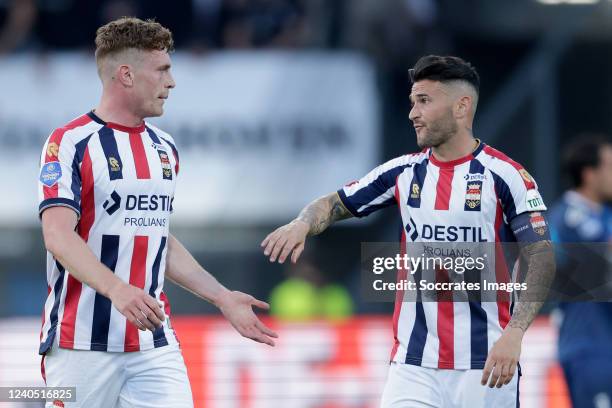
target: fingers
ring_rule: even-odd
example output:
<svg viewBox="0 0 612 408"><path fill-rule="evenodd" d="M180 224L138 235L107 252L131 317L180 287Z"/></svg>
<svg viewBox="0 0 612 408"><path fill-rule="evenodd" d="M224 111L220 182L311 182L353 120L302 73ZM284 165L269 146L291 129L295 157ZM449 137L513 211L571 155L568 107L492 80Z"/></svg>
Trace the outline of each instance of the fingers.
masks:
<svg viewBox="0 0 612 408"><path fill-rule="evenodd" d="M150 295L146 295L144 298L144 301L150 310L153 312L155 320L151 320L156 326L160 327L162 322L165 320L165 314L162 307L158 301ZM147 317L149 317L148 315L147 313Z"/></svg>
<svg viewBox="0 0 612 408"><path fill-rule="evenodd" d="M509 371L508 376L505 383L503 384L505 385L509 384L513 378L514 377L517 365L516 363L511 363L509 366Z"/></svg>
<svg viewBox="0 0 612 408"><path fill-rule="evenodd" d="M254 326L245 331L245 332L244 336L253 340L273 347L275 346L275 342L255 326Z"/></svg>
<svg viewBox="0 0 612 408"><path fill-rule="evenodd" d="M278 338L278 334L266 326L260 321L258 320L255 324L258 330L267 336L275 338Z"/></svg>
<svg viewBox="0 0 612 408"><path fill-rule="evenodd" d="M494 362L489 358L487 358L484 369L483 370L483 374L481 380L481 385L486 385L488 381L494 366Z"/></svg>
<svg viewBox="0 0 612 408"><path fill-rule="evenodd" d="M285 235L281 235L282 236L277 240L275 245L270 256L270 261L274 263L277 259L280 253L284 248L288 240L288 239Z"/></svg>
<svg viewBox="0 0 612 408"><path fill-rule="evenodd" d="M265 248L264 251L264 255L269 256L274 248L274 247L280 236L279 234L280 230L280 228L279 228L267 236L262 243L261 246Z"/></svg>
<svg viewBox="0 0 612 408"><path fill-rule="evenodd" d="M293 241L289 240L285 243L284 247L281 252L278 260L281 264L285 262L286 259L289 254L294 248L296 245Z"/></svg>
<svg viewBox="0 0 612 408"><path fill-rule="evenodd" d="M501 368L501 374L499 379L496 385L497 388L501 388L503 385L507 383L508 376L509 372L509 369L508 364L503 364Z"/></svg>
<svg viewBox="0 0 612 408"><path fill-rule="evenodd" d="M496 385L501 375L501 370L502 368L500 363L496 363L495 367L493 370L489 384L489 387L492 388Z"/></svg>
<svg viewBox="0 0 612 408"><path fill-rule="evenodd" d="M261 241L260 247L265 248L269 243L269 242L278 229L276 229L276 230L267 235L262 242ZM265 254L268 255L268 253Z"/></svg>
<svg viewBox="0 0 612 408"><path fill-rule="evenodd" d="M130 311L127 311L125 315L129 322L130 322L135 325L138 329L142 331L146 331L147 330L146 328L140 320Z"/></svg>
<svg viewBox="0 0 612 408"><path fill-rule="evenodd" d="M261 309L268 310L269 310L270 306L269 304L263 301L259 300L255 298L252 298L252 305L253 305Z"/></svg>
<svg viewBox="0 0 612 408"><path fill-rule="evenodd" d="M296 246L293 252L291 259L291 261L295 264L302 253L304 249L305 245L304 241Z"/></svg>
<svg viewBox="0 0 612 408"><path fill-rule="evenodd" d="M262 242L260 246L264 248L264 255L270 257L270 262L274 262L278 260L281 264L285 262L289 255L293 252L291 259L295 263L301 254L304 248L304 240L301 234L296 227L291 224L288 224L279 228L267 236Z"/></svg>

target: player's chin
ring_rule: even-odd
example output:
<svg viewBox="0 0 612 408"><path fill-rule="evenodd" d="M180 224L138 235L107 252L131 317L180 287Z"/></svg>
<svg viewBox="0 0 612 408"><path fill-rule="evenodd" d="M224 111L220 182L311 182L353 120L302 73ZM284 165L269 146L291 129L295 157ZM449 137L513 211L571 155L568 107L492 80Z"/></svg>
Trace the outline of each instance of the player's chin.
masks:
<svg viewBox="0 0 612 408"><path fill-rule="evenodd" d="M162 115L163 115L164 111L163 106L153 106L149 111L147 115L147 117L158 117Z"/></svg>
<svg viewBox="0 0 612 408"><path fill-rule="evenodd" d="M431 147L431 141L424 135L421 136L417 135L417 145L422 149Z"/></svg>

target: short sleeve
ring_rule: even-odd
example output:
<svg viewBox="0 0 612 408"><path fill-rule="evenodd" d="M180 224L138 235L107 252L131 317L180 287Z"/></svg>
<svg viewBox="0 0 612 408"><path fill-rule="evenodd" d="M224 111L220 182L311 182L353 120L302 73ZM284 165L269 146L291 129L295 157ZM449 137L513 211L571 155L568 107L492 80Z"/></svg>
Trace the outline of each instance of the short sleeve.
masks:
<svg viewBox="0 0 612 408"><path fill-rule="evenodd" d="M404 156L389 161L377 167L360 179L352 182L339 189L338 193L343 204L355 217L364 217L371 213L394 204L395 202L395 189L397 177L407 168L411 166L411 156Z"/></svg>
<svg viewBox="0 0 612 408"><path fill-rule="evenodd" d="M78 163L76 160L76 148L69 138L64 137L64 129L58 129L51 134L44 145L41 155L38 184L39 210L39 216L42 216L43 211L48 208L55 206L63 206L73 209L80 218L80 198L81 186Z"/></svg>
<svg viewBox="0 0 612 408"><path fill-rule="evenodd" d="M506 163L504 168L499 168L494 174L496 192L501 202L502 208L508 224L518 215L528 212L539 212L546 211L547 208L538 190L537 184L531 175L519 164L514 162L513 165Z"/></svg>

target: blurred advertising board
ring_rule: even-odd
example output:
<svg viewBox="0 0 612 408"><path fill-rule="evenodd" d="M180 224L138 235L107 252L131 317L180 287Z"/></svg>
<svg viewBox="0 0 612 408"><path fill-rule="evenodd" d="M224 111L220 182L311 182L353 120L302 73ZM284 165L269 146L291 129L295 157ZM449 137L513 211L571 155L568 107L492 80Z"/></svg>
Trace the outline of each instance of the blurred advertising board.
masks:
<svg viewBox="0 0 612 408"><path fill-rule="evenodd" d="M373 68L366 59L351 53L297 52L237 52L199 56L177 53L173 55L173 72L177 85L171 92L162 117L150 122L173 135L180 153L180 173L175 202L174 225L234 224L239 225L286 221L309 201L365 174L376 165L379 158L379 103ZM24 55L0 59L0 79L5 85L0 105L0 138L6 171L3 186L4 196L11 199L0 202L0 225L35 224L37 209L36 189L40 152L44 141L51 131L95 107L102 92L92 54L51 54L37 56Z"/></svg>
<svg viewBox="0 0 612 408"><path fill-rule="evenodd" d="M173 317L173 325L179 338L189 374L196 407L217 408L377 408L387 372L389 354L393 341L390 317L358 317L338 322L320 321L289 323L266 319L266 323L279 333L280 337L274 348L241 338L224 319L216 317L180 317ZM521 360L523 376L520 382L521 406L529 408L569 408L564 380L556 360L556 332L547 318L542 317L535 321L524 337ZM37 318L0 320L0 386L27 386L41 385L40 358L37 354L40 322Z"/></svg>

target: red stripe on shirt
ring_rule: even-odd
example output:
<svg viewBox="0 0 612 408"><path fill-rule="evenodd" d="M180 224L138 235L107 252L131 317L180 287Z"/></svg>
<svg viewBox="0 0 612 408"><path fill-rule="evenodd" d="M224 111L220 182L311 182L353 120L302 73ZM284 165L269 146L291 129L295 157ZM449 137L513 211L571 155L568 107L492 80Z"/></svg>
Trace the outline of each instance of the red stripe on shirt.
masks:
<svg viewBox="0 0 612 408"><path fill-rule="evenodd" d="M444 167L439 169L439 176L436 187L436 191L435 210L448 210L452 189L452 181L454 173L454 167Z"/></svg>
<svg viewBox="0 0 612 408"><path fill-rule="evenodd" d="M495 267L496 281L499 283L506 283L510 282L510 276L508 271L502 246L499 235L499 230L502 226L503 220L502 216L503 212L499 198L497 202L495 224ZM510 318L509 309L509 294L505 291L498 290L497 295L498 320L502 329L505 328Z"/></svg>
<svg viewBox="0 0 612 408"><path fill-rule="evenodd" d="M454 307L452 291L440 291L438 295L437 331L439 340L439 349L438 368L443 369L454 369ZM449 282L449 273L445 270L436 270L436 282Z"/></svg>
<svg viewBox="0 0 612 408"><path fill-rule="evenodd" d="M41 359L41 375L46 385L46 377L45 366L44 362L46 355L43 355Z"/></svg>
<svg viewBox="0 0 612 408"><path fill-rule="evenodd" d="M164 312L169 319L171 310L170 304L166 295L163 291L160 294L160 299L164 304Z"/></svg>
<svg viewBox="0 0 612 408"><path fill-rule="evenodd" d="M139 133L130 133L129 136L130 144L134 160L136 170L137 178L140 179L150 179L150 172L147 158L141 136Z"/></svg>
<svg viewBox="0 0 612 408"><path fill-rule="evenodd" d="M92 164L91 158L89 152L89 147L86 146L81 166L81 218L78 225L78 232L82 239L87 242L88 241L89 233L95 219L94 183Z"/></svg>
<svg viewBox="0 0 612 408"><path fill-rule="evenodd" d="M144 289L146 272L146 259L148 248L148 236L135 236L131 263L129 284ZM134 324L126 320L126 326L124 346L124 351L128 352L133 351L139 351L140 347L138 329Z"/></svg>
<svg viewBox="0 0 612 408"><path fill-rule="evenodd" d="M81 217L77 226L77 230L81 238L86 242L88 241L89 233L94 221L95 217L94 186L93 172L91 158L89 152L89 147L86 147L81 165ZM66 297L64 303L64 311L61 324L60 340L59 341L60 345L65 348L74 348L74 337L78 305L82 288L82 283L76 279L67 271L68 274L66 292Z"/></svg>
<svg viewBox="0 0 612 408"><path fill-rule="evenodd" d="M64 303L64 311L61 324L61 329L59 343L61 347L70 349L74 348L74 337L77 313L78 305L83 284L67 272L67 284L66 295Z"/></svg>
<svg viewBox="0 0 612 408"><path fill-rule="evenodd" d="M68 131L84 125L88 123L92 120L88 115L84 115L70 122L66 125L53 131L47 144L47 150L45 153L45 163L54 162L59 162L59 151L64 134ZM57 198L59 191L59 182L56 182L53 186L49 187L43 184L43 189L44 199ZM57 152L53 152L49 150L49 146L52 142L57 145Z"/></svg>
<svg viewBox="0 0 612 408"><path fill-rule="evenodd" d="M520 171L526 172L523 166L513 160L503 153L487 145L483 148L484 152L498 159L508 163L514 167L519 172L524 183L527 189L533 189L536 187L535 183L532 179L528 181Z"/></svg>
<svg viewBox="0 0 612 408"><path fill-rule="evenodd" d="M402 290L397 290L396 293L395 303L393 317L393 328L394 342L390 357L390 361L393 361L400 344L398 337L398 326L401 309L403 303L404 291ZM406 231L402 224L402 231L400 245L400 255L402 258L405 253ZM396 178L395 189L395 197L400 213L400 220L401 218L401 208L398 182L399 174ZM398 282L407 279L407 272L404 268L399 268L397 278Z"/></svg>

